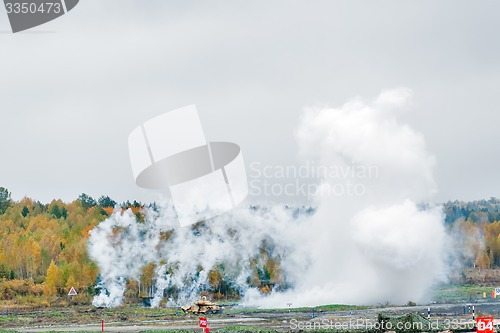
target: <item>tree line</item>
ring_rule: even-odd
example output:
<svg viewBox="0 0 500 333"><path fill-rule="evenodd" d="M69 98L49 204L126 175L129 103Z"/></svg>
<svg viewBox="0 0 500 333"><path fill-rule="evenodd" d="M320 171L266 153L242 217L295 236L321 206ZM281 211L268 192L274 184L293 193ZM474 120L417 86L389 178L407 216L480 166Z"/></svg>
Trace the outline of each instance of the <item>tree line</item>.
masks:
<svg viewBox="0 0 500 333"><path fill-rule="evenodd" d="M72 286L80 293L73 301L88 303L97 292L96 287L99 281L98 267L89 258L87 251L87 242L89 231L113 213L117 205L125 209L131 208L140 222L144 220L141 211L145 205L137 201L129 201L119 204L108 196L101 196L97 200L84 193L68 204L57 199L45 204L27 197L15 202L7 189L0 187L0 300L6 302L47 306L66 295ZM467 267L500 268L500 199L492 199L469 202L456 201L444 203L445 222L450 231L460 233L466 254L461 260ZM249 258L255 270L248 279L248 284L259 289L264 293L274 289L287 287L280 267L279 258L270 258L264 248L259 258ZM240 294L224 276L224 267L215 267L209 274L209 284L207 291L215 298L237 298ZM139 302L141 297L147 296L152 285L155 266L151 264L144 267L140 281L128 281L126 296L127 302ZM301 208L285 207L292 210L292 216L303 214L314 215L314 208ZM176 290L169 290L168 294L175 295ZM265 263L258 266L257 261ZM249 209L258 209L252 205Z"/></svg>
<svg viewBox="0 0 500 333"><path fill-rule="evenodd" d="M20 303L32 303L37 306L42 301L48 304L59 296L67 295L70 288L74 287L80 294L76 300L89 300L96 292L95 287L99 272L97 266L89 259L87 251L87 242L89 231L110 215L117 203L107 196L102 196L97 200L86 194L82 194L69 204L56 199L47 204L28 198L15 201L11 199L11 192L0 186L0 299ZM122 208L131 208L141 219L140 209L143 205L136 201L121 203Z"/></svg>

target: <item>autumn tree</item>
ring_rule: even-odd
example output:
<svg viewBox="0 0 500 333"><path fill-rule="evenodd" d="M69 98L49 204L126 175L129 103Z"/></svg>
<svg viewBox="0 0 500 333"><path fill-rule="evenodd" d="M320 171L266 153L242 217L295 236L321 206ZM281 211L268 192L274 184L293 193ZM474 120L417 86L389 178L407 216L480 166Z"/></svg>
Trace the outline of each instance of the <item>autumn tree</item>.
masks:
<svg viewBox="0 0 500 333"><path fill-rule="evenodd" d="M31 238L27 241L26 248L28 256L27 259L27 275L31 278L33 278L37 273L41 264L41 248L37 242Z"/></svg>
<svg viewBox="0 0 500 333"><path fill-rule="evenodd" d="M56 295L61 282L61 274L59 269L56 264L52 260L51 263L47 271L47 273L43 292L45 296L54 296Z"/></svg>
<svg viewBox="0 0 500 333"><path fill-rule="evenodd" d="M222 279L223 278L220 272L216 269L213 269L209 272L208 277L209 284L213 290L218 290L216 291L220 292L220 287Z"/></svg>
<svg viewBox="0 0 500 333"><path fill-rule="evenodd" d="M5 265L3 264L1 264L0 267L0 279L7 279L9 275L9 273Z"/></svg>
<svg viewBox="0 0 500 333"><path fill-rule="evenodd" d="M79 286L74 276L71 274L67 280L65 287L65 289L68 293L72 287L76 289L77 291L79 288Z"/></svg>
<svg viewBox="0 0 500 333"><path fill-rule="evenodd" d="M142 272L141 281L140 279L142 286L139 287L142 289L143 295L140 296L142 296L149 295L151 286L153 285L153 279L156 266L155 264L151 263L150 263L143 268Z"/></svg>

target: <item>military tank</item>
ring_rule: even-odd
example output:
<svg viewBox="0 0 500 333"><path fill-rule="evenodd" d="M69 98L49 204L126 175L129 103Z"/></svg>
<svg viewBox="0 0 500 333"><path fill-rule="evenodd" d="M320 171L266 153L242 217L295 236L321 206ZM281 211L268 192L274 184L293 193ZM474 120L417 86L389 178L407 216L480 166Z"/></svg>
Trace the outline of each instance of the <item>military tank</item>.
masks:
<svg viewBox="0 0 500 333"><path fill-rule="evenodd" d="M202 296L201 299L195 302L194 305L188 306L182 306L181 308L184 313L204 314L211 313L221 313L221 307L215 303L212 302L207 299L206 296Z"/></svg>

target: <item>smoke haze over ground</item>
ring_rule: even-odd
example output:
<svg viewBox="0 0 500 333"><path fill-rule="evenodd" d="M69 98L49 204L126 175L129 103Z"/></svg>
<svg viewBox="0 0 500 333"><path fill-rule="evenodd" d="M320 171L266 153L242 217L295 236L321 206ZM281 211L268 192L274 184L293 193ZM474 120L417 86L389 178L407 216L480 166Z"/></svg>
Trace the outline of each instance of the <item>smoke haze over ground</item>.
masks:
<svg viewBox="0 0 500 333"><path fill-rule="evenodd" d="M148 212L144 223L139 223L132 212L116 213L90 232L89 253L100 268L102 293L94 298L94 305L111 307L122 303L126 279L139 279L143 267L149 263L156 263L156 285L153 306L159 306L165 288L177 287L180 292L169 304L173 305L195 300L208 283L208 272L222 263L225 274L243 295L243 304L267 307L306 306L337 303L365 304L385 302L403 303L424 300L433 284L445 280L448 271L444 217L441 207L428 204L437 190L433 175L435 159L426 149L424 138L416 131L398 121L398 114L411 107L412 92L408 89L396 89L382 92L371 104L356 98L339 107L313 107L305 110L296 132L298 148L303 159L313 161L316 166L334 167L347 170L354 165L358 171L323 177L313 194L316 210L315 214L294 215L291 210L278 206L250 209L244 205L223 216L207 221L195 228L180 228L171 205L165 203L157 212ZM250 259L259 257L264 243L270 257L279 259L283 276L274 279L285 281L288 287L285 291L274 291L265 296L249 286L248 279L255 267ZM172 232L166 242L160 239L164 232ZM377 172L360 172L373 169Z"/></svg>

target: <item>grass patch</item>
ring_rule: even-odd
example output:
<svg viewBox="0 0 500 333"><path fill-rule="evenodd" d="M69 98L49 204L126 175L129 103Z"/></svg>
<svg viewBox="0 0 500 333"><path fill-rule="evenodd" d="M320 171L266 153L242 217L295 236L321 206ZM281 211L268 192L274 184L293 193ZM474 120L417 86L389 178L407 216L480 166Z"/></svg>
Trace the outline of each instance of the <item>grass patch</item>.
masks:
<svg viewBox="0 0 500 333"><path fill-rule="evenodd" d="M223 313L231 314L246 313L273 313L296 312L312 312L312 308L310 307L285 308L270 309L256 308L234 307L236 308L224 309ZM314 307L315 311L347 311L362 310L372 308L375 306L359 306L353 305L335 304L330 305L325 305Z"/></svg>
<svg viewBox="0 0 500 333"><path fill-rule="evenodd" d="M139 333L188 333L199 332L202 330L200 329L201 330L177 329L173 329L169 330L149 330L139 331Z"/></svg>
<svg viewBox="0 0 500 333"><path fill-rule="evenodd" d="M438 288L434 297L435 301L444 302L471 301L483 299L483 293L486 292L486 299L491 299L491 293L494 287L490 286L484 286L472 284L466 284L464 285L445 285Z"/></svg>
<svg viewBox="0 0 500 333"><path fill-rule="evenodd" d="M273 329L269 329L260 327L248 326L227 326L229 327L222 328L217 330L217 332L222 333L275 333L280 332L280 331Z"/></svg>
<svg viewBox="0 0 500 333"><path fill-rule="evenodd" d="M15 321L16 319L15 317L11 316L5 317L7 316L4 316L0 317L0 322L8 322ZM1 333L1 330L0 332Z"/></svg>
<svg viewBox="0 0 500 333"><path fill-rule="evenodd" d="M262 327L248 326L230 326L218 329L213 329L219 333L280 333L282 332L274 329L267 329ZM148 330L140 331L140 333L189 333L198 332L201 330L177 329L166 329L162 330Z"/></svg>
<svg viewBox="0 0 500 333"><path fill-rule="evenodd" d="M316 307L316 309L320 309L326 311L347 311L362 310L372 308L374 308L374 306L366 306L346 305L338 304L335 304L331 305L325 305Z"/></svg>
<svg viewBox="0 0 500 333"><path fill-rule="evenodd" d="M51 330L53 331L44 331L40 333L94 333L97 331L75 331L55 331ZM18 331L10 330L4 330L0 329L0 333L19 333ZM99 331L100 333L100 330Z"/></svg>

